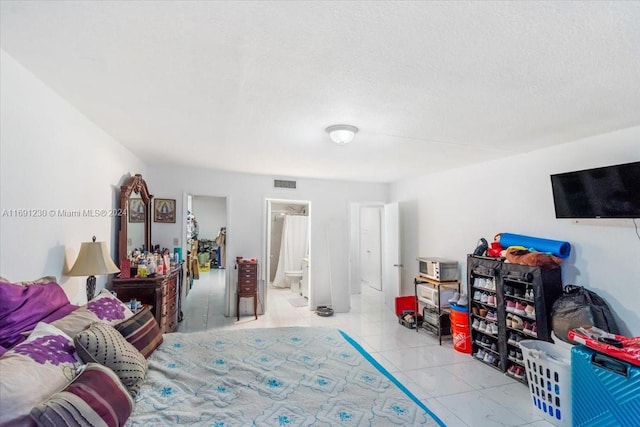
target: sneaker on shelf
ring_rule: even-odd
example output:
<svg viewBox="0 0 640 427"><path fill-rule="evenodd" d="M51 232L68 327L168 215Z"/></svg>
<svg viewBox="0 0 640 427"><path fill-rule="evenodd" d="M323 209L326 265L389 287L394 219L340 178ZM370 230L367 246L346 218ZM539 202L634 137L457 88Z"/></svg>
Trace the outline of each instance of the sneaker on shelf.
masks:
<svg viewBox="0 0 640 427"><path fill-rule="evenodd" d="M514 288L514 296L520 298L524 298L524 291L522 289L518 288Z"/></svg>
<svg viewBox="0 0 640 427"><path fill-rule="evenodd" d="M504 289L504 294L508 296L513 296L513 287L509 286L505 286Z"/></svg>
<svg viewBox="0 0 640 427"><path fill-rule="evenodd" d="M535 319L536 316L535 311L535 307L532 305L534 304L527 304L524 310L527 317Z"/></svg>
<svg viewBox="0 0 640 427"><path fill-rule="evenodd" d="M518 365L512 364L508 369L507 373L514 377L515 373L516 367Z"/></svg>
<svg viewBox="0 0 640 427"><path fill-rule="evenodd" d="M486 354L486 353L483 349L479 349L477 353L476 352L476 357L481 360L483 359Z"/></svg>
<svg viewBox="0 0 640 427"><path fill-rule="evenodd" d="M480 321L476 318L475 317L472 323L472 328L477 329L478 329Z"/></svg>
<svg viewBox="0 0 640 427"><path fill-rule="evenodd" d="M516 305L515 301L510 299L507 299L505 303L505 308L507 312L509 312L513 313Z"/></svg>
<svg viewBox="0 0 640 427"><path fill-rule="evenodd" d="M497 319L497 315L495 311L493 310L489 310L486 316L486 319L489 320L496 321Z"/></svg>
<svg viewBox="0 0 640 427"><path fill-rule="evenodd" d="M532 322L531 326L531 330L532 334L537 336L537 326L536 322Z"/></svg>
<svg viewBox="0 0 640 427"><path fill-rule="evenodd" d="M487 325L485 321L483 320L481 320L477 329L482 332L487 332Z"/></svg>
<svg viewBox="0 0 640 427"><path fill-rule="evenodd" d="M525 372L523 368L517 365L514 373L514 377L520 380L523 380L525 375L524 372Z"/></svg>
<svg viewBox="0 0 640 427"><path fill-rule="evenodd" d="M489 338L487 336L483 335L481 339L481 341L485 346L489 346L490 342Z"/></svg>
<svg viewBox="0 0 640 427"><path fill-rule="evenodd" d="M473 298L474 300L479 301L481 300L481 292L477 290L474 293Z"/></svg>
<svg viewBox="0 0 640 427"><path fill-rule="evenodd" d="M472 307L472 312L474 315L478 315L478 308L475 306Z"/></svg>
<svg viewBox="0 0 640 427"><path fill-rule="evenodd" d="M448 301L449 304L456 304L460 298L460 294L459 292L455 292L453 296Z"/></svg>
<svg viewBox="0 0 640 427"><path fill-rule="evenodd" d="M493 364L495 361L496 360L493 354L487 352L483 360L488 363L491 364Z"/></svg>
<svg viewBox="0 0 640 427"><path fill-rule="evenodd" d="M519 315L524 316L526 315L525 308L525 307L521 302L517 301L515 303L514 312L513 310L514 313Z"/></svg>
<svg viewBox="0 0 640 427"><path fill-rule="evenodd" d="M495 306L496 304L495 296L493 294L489 294L487 298L487 304L490 305Z"/></svg>
<svg viewBox="0 0 640 427"><path fill-rule="evenodd" d="M525 294L525 298L529 299L530 300L534 300L534 295L533 290L534 289L530 288L526 290Z"/></svg>
<svg viewBox="0 0 640 427"><path fill-rule="evenodd" d="M474 280L474 286L478 288L484 288L485 286L485 280L484 278L476 277Z"/></svg>
<svg viewBox="0 0 640 427"><path fill-rule="evenodd" d="M513 345L517 345L517 342L515 336L516 334L512 332L510 333L508 338L507 343Z"/></svg>
<svg viewBox="0 0 640 427"><path fill-rule="evenodd" d="M516 357L516 353L514 349L510 349L508 355L509 358L515 359Z"/></svg>
<svg viewBox="0 0 640 427"><path fill-rule="evenodd" d="M518 345L519 346L522 339L522 336L518 334L517 333L515 337L516 341L516 345Z"/></svg>
<svg viewBox="0 0 640 427"><path fill-rule="evenodd" d="M489 295L486 293L482 293L480 301L483 303L487 303Z"/></svg>
<svg viewBox="0 0 640 427"><path fill-rule="evenodd" d="M493 335L498 335L498 327L496 323L491 323L491 324L487 326L488 330L488 332L492 334Z"/></svg>
<svg viewBox="0 0 640 427"><path fill-rule="evenodd" d="M457 302L455 303L456 305L465 307L468 306L468 299L466 294L462 294L459 298Z"/></svg>
<svg viewBox="0 0 640 427"><path fill-rule="evenodd" d="M513 315L512 318L512 328L515 329L519 330L523 330L524 326L523 322L521 318L515 315Z"/></svg>
<svg viewBox="0 0 640 427"><path fill-rule="evenodd" d="M485 308L480 308L479 311L479 315L482 317L486 317L487 313L487 309Z"/></svg>
<svg viewBox="0 0 640 427"><path fill-rule="evenodd" d="M530 334L532 334L534 333L532 329L532 325L530 322L526 321L524 323L523 332Z"/></svg>
<svg viewBox="0 0 640 427"><path fill-rule="evenodd" d="M492 280L487 280L488 287L487 288L494 291L496 290L496 287L495 278L490 279Z"/></svg>
<svg viewBox="0 0 640 427"><path fill-rule="evenodd" d="M512 318L513 314L509 313L508 313L506 317L506 325L509 329L510 328L512 327Z"/></svg>
<svg viewBox="0 0 640 427"><path fill-rule="evenodd" d="M523 361L523 355L521 351L519 350L515 352L516 361L517 360L521 362Z"/></svg>
<svg viewBox="0 0 640 427"><path fill-rule="evenodd" d="M495 342L491 344L490 349L495 352L497 352L498 351L497 346L497 345Z"/></svg>

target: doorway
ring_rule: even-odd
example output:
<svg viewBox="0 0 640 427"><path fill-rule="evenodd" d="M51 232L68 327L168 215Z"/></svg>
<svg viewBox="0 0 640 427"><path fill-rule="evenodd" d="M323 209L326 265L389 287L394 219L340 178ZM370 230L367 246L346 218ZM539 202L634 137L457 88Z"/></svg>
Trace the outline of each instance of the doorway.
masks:
<svg viewBox="0 0 640 427"><path fill-rule="evenodd" d="M226 249L227 245L226 227L227 223L227 197L221 197L202 195L187 195L186 249L188 253L189 289L200 287L198 295L208 295L207 299L199 302L204 306L200 309L206 309L209 316L225 315L228 289L226 285L227 279L226 269L227 259Z"/></svg>
<svg viewBox="0 0 640 427"><path fill-rule="evenodd" d="M288 301L295 307L308 307L310 291L310 232L311 226L310 201L267 199L266 216L266 251L265 273L266 291L278 289L280 294L285 295ZM290 293L281 293L281 289L288 289Z"/></svg>

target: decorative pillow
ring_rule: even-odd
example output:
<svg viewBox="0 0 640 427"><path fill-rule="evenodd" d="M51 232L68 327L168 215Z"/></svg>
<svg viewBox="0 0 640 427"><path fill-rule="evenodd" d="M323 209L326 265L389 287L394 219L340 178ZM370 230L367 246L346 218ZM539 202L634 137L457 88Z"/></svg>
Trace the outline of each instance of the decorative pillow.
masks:
<svg viewBox="0 0 640 427"><path fill-rule="evenodd" d="M122 384L116 374L107 367L94 363L89 363L81 373L62 391L32 409L30 414L40 427L61 427L65 426L74 427L96 427L100 426L117 427L123 426L133 410L134 403L126 388Z"/></svg>
<svg viewBox="0 0 640 427"><path fill-rule="evenodd" d="M149 308L146 307L129 319L115 325L115 329L122 334L124 338L147 358L151 355L156 348L163 342L163 336L160 330L157 322Z"/></svg>
<svg viewBox="0 0 640 427"><path fill-rule="evenodd" d="M128 390L132 397L136 396L147 371L147 362L144 356L132 345L110 324L95 322L88 329L77 334L74 339L78 354L85 363L93 362L102 364L115 372Z"/></svg>
<svg viewBox="0 0 640 427"><path fill-rule="evenodd" d="M110 291L103 289L97 296L86 304L62 318L51 323L73 338L78 332L82 331L95 322L100 322L112 324L116 324L134 316L130 309L113 295Z"/></svg>
<svg viewBox="0 0 640 427"><path fill-rule="evenodd" d="M62 316L76 306L71 305L63 289L55 282L36 284L25 286L4 282L0 282L0 345L9 348L26 339L20 332L33 330L37 323L48 317L51 318L52 314L63 308Z"/></svg>
<svg viewBox="0 0 640 427"><path fill-rule="evenodd" d="M28 414L33 406L45 400L68 384L76 376L77 368L82 365L78 359L72 339L53 326L40 322L29 337L24 341L5 353L0 359L0 372L1 376L0 387L0 425L34 425Z"/></svg>

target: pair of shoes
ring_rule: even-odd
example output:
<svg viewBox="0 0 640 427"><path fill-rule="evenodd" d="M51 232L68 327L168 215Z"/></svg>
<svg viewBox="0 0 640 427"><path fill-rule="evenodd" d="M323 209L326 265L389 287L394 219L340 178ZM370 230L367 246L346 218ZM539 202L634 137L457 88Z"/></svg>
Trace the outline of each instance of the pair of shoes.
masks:
<svg viewBox="0 0 640 427"><path fill-rule="evenodd" d="M483 349L479 349L475 356L479 359L481 360L485 357L486 353Z"/></svg>
<svg viewBox="0 0 640 427"><path fill-rule="evenodd" d="M535 306L534 308L533 304L527 304L524 310L527 317L535 319L536 317L535 310Z"/></svg>
<svg viewBox="0 0 640 427"><path fill-rule="evenodd" d="M482 293L479 291L477 290L474 292L473 299L477 301L481 301Z"/></svg>
<svg viewBox="0 0 640 427"><path fill-rule="evenodd" d="M513 296L513 287L509 286L505 286L504 289L504 294L508 296Z"/></svg>
<svg viewBox="0 0 640 427"><path fill-rule="evenodd" d="M478 329L479 327L480 322L478 322L480 321L476 318L475 317L472 323L472 328L474 329Z"/></svg>
<svg viewBox="0 0 640 427"><path fill-rule="evenodd" d="M487 303L489 295L490 294L484 293L482 293L481 296L480 301L483 303Z"/></svg>
<svg viewBox="0 0 640 427"><path fill-rule="evenodd" d="M512 328L518 330L523 330L524 328L524 324L521 318L515 315L512 315Z"/></svg>
<svg viewBox="0 0 640 427"><path fill-rule="evenodd" d="M494 335L498 335L498 328L496 324L494 323L488 323L485 328L485 332Z"/></svg>
<svg viewBox="0 0 640 427"><path fill-rule="evenodd" d="M523 362L523 355L521 351L519 350L515 352L515 357L517 361L522 362Z"/></svg>
<svg viewBox="0 0 640 427"><path fill-rule="evenodd" d="M475 306L472 307L472 312L474 315L478 315L478 308Z"/></svg>
<svg viewBox="0 0 640 427"><path fill-rule="evenodd" d="M486 316L487 321L488 320L491 320L496 321L497 319L497 315L495 311L493 310L489 310Z"/></svg>
<svg viewBox="0 0 640 427"><path fill-rule="evenodd" d="M507 343L514 346L519 346L519 342L520 342L522 338L519 334L513 332L509 334L509 337Z"/></svg>
<svg viewBox="0 0 640 427"><path fill-rule="evenodd" d="M509 312L513 313L515 308L515 301L510 299L506 299L505 304L505 309L508 313Z"/></svg>
<svg viewBox="0 0 640 427"><path fill-rule="evenodd" d="M525 373L525 369L520 366L516 366L515 371L513 374L513 375L515 378L520 380L524 379Z"/></svg>
<svg viewBox="0 0 640 427"><path fill-rule="evenodd" d="M485 321L483 320L481 320L477 328L479 331L487 333L487 325Z"/></svg>
<svg viewBox="0 0 640 427"><path fill-rule="evenodd" d="M473 282L474 287L478 288L482 288L484 289L486 287L485 282L486 279L478 277L474 278L474 284Z"/></svg>
<svg viewBox="0 0 640 427"><path fill-rule="evenodd" d="M530 300L534 300L534 293L532 288L530 288L525 291L525 298Z"/></svg>
<svg viewBox="0 0 640 427"><path fill-rule="evenodd" d="M480 308L479 311L479 315L482 317L486 317L487 313L487 309L485 308Z"/></svg>
<svg viewBox="0 0 640 427"><path fill-rule="evenodd" d="M489 305L495 306L496 304L495 296L492 294L488 294L486 303Z"/></svg>
<svg viewBox="0 0 640 427"><path fill-rule="evenodd" d="M533 335L532 325L533 324L525 320L523 327L523 332L524 332L531 335L532 333Z"/></svg>
<svg viewBox="0 0 640 427"><path fill-rule="evenodd" d="M525 309L525 305L518 301L516 301L515 304L513 311L513 313L523 316L527 315L526 314Z"/></svg>
<svg viewBox="0 0 640 427"><path fill-rule="evenodd" d="M484 358L483 356L483 361L487 363L492 364L495 362L495 358L491 353L487 352L486 351Z"/></svg>

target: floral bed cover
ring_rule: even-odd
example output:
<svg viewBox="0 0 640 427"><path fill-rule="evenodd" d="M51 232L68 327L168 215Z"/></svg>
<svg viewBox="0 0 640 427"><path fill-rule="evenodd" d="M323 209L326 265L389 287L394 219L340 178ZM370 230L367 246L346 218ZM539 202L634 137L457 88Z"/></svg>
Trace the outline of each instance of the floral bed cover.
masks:
<svg viewBox="0 0 640 427"><path fill-rule="evenodd" d="M444 425L431 411L373 359L368 353L342 331L328 328L289 327L245 330L215 330L203 332L165 334L163 344L149 357L149 372L138 396L135 409L127 422L127 426L320 426L411 426Z"/></svg>

